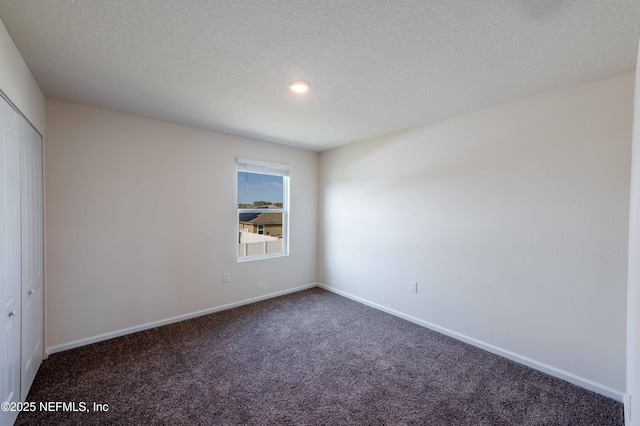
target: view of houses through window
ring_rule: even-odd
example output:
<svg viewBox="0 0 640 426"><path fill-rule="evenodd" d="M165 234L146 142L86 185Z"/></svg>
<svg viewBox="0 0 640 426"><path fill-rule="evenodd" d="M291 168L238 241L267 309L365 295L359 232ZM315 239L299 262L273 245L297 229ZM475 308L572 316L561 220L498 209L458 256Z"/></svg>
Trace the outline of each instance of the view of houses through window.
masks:
<svg viewBox="0 0 640 426"><path fill-rule="evenodd" d="M286 255L286 220L286 196L288 192L288 176L283 176L250 172L239 170L237 178L238 182L237 195L238 221L238 259L253 257L261 258L270 255Z"/></svg>

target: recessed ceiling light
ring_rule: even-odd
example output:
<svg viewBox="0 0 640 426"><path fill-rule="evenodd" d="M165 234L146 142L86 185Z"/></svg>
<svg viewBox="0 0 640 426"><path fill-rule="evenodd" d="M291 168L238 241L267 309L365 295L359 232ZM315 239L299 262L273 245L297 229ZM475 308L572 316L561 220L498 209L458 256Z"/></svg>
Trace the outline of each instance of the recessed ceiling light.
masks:
<svg viewBox="0 0 640 426"><path fill-rule="evenodd" d="M309 83L308 83L304 81L293 81L289 83L289 89L297 93L303 93L308 91L309 87Z"/></svg>

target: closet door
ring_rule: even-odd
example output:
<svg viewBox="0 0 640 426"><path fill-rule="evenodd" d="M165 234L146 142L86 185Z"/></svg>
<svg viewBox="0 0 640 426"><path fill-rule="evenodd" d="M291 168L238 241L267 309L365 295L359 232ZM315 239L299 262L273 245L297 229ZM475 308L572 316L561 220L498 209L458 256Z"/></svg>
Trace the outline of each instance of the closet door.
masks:
<svg viewBox="0 0 640 426"><path fill-rule="evenodd" d="M25 399L43 358L43 214L42 179L42 151L41 136L22 118L20 125L21 181L22 281L22 346L21 399Z"/></svg>
<svg viewBox="0 0 640 426"><path fill-rule="evenodd" d="M0 317L0 398L1 402L19 402L21 397L20 393L21 309L21 273L20 192L19 115L4 99L0 98L0 302L1 306ZM0 411L0 424L12 424L18 415L16 411Z"/></svg>

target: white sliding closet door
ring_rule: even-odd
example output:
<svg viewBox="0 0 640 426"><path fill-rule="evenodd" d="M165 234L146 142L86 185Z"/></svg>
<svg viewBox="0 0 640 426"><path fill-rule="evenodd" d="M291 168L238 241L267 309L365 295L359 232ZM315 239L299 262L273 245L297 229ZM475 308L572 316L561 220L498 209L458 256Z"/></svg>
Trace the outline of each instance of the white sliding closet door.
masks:
<svg viewBox="0 0 640 426"><path fill-rule="evenodd" d="M25 400L43 358L43 231L42 144L40 136L21 115L0 97L0 315L0 402L18 403ZM0 410L0 425L12 425L19 414L17 410Z"/></svg>
<svg viewBox="0 0 640 426"><path fill-rule="evenodd" d="M25 399L43 358L43 214L42 179L42 145L40 136L24 118L20 124L21 185L22 273L22 344L21 399Z"/></svg>
<svg viewBox="0 0 640 426"><path fill-rule="evenodd" d="M20 167L19 126L21 117L4 99L0 98L0 303L2 307L0 314L0 402L19 402L21 398L20 390L21 352L21 266ZM0 425L13 424L18 415L16 411L0 411Z"/></svg>

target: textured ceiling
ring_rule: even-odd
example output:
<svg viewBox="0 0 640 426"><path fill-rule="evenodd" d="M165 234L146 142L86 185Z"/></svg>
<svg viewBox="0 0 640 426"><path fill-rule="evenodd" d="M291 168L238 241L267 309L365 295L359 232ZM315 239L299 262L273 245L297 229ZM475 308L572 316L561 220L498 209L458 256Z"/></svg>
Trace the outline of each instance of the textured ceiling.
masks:
<svg viewBox="0 0 640 426"><path fill-rule="evenodd" d="M634 69L640 24L639 0L476 0L459 1L393 0L240 0L232 1L186 0L0 0L0 17L20 50L45 95L202 128L243 135L319 151L424 124L564 86ZM309 80L312 90L303 96L290 93L286 85L293 79Z"/></svg>

